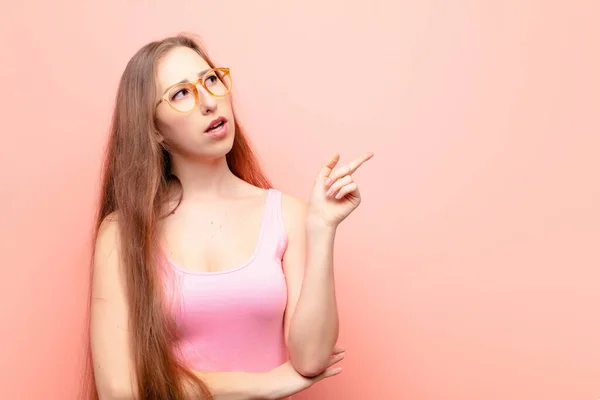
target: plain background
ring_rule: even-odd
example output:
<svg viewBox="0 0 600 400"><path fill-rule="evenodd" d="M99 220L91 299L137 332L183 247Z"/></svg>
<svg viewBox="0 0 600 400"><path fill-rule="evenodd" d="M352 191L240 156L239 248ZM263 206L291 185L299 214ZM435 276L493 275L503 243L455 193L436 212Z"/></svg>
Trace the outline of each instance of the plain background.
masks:
<svg viewBox="0 0 600 400"><path fill-rule="evenodd" d="M319 166L336 150L346 162L366 150L376 154L356 175L364 196L363 205L340 227L336 250L336 273L342 325L341 342L348 348L343 375L320 384L296 399L519 400L584 400L600 398L600 158L600 4L596 1L544 1L538 0L314 1L51 1L3 1L0 22L1 63L0 232L0 399L74 399L81 369L89 270L90 238L102 154L118 79L129 57L146 42L185 30L200 34L218 64L232 68L237 107L266 170L278 188L306 199Z"/></svg>

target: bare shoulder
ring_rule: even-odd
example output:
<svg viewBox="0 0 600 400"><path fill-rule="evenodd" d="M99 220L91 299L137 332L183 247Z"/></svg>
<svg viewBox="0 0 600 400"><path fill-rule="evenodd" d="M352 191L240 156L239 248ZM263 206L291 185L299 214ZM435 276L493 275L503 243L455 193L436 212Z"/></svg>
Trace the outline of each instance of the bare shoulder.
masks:
<svg viewBox="0 0 600 400"><path fill-rule="evenodd" d="M108 250L112 248L116 249L118 241L118 213L112 213L105 217L102 221L98 230L95 244L95 248L96 252L100 251L104 251Z"/></svg>
<svg viewBox="0 0 600 400"><path fill-rule="evenodd" d="M308 208L308 203L304 200L296 196L282 192L282 215L284 224L288 233L293 230L296 230L303 227L304 225Z"/></svg>
<svg viewBox="0 0 600 400"><path fill-rule="evenodd" d="M119 266L120 262L119 241L119 226L118 215L114 213L106 217L102 222L99 228L96 239L94 249L93 263L94 277L95 284L101 283L106 280L114 281L120 279Z"/></svg>
<svg viewBox="0 0 600 400"><path fill-rule="evenodd" d="M290 213L294 214L300 212L305 212L308 207L308 203L304 200L298 197L291 194L286 193L282 193L282 206L285 213Z"/></svg>

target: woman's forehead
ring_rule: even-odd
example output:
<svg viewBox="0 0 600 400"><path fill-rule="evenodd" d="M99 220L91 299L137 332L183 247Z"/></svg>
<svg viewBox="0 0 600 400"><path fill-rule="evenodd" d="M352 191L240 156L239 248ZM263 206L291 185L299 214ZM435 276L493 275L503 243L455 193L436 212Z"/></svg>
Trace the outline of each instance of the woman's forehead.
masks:
<svg viewBox="0 0 600 400"><path fill-rule="evenodd" d="M210 68L209 64L195 51L187 47L176 47L168 52L159 62L157 70L157 83L160 94L167 88L184 80L192 81L198 78L200 72Z"/></svg>

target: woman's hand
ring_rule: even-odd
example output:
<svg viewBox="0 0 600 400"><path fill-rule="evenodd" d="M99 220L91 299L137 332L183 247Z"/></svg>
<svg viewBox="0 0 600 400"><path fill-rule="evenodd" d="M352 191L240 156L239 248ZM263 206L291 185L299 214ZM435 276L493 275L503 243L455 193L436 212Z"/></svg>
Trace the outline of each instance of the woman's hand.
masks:
<svg viewBox="0 0 600 400"><path fill-rule="evenodd" d="M360 166L368 160L373 157L373 153L368 152L348 163L333 170L340 158L338 153L334 154L332 158L321 168L314 185L309 204L309 212L308 216L310 222L324 223L328 227L335 227L345 219L353 210L357 208L361 201L360 192L358 186L353 180L352 175Z"/></svg>
<svg viewBox="0 0 600 400"><path fill-rule="evenodd" d="M336 345L330 358L329 364L327 369L319 375L311 378L304 377L295 370L291 362L287 362L267 373L268 377L268 399L279 399L291 396L309 388L316 383L324 379L337 375L342 371L341 367L334 367L334 365L341 361L345 355L345 349Z"/></svg>

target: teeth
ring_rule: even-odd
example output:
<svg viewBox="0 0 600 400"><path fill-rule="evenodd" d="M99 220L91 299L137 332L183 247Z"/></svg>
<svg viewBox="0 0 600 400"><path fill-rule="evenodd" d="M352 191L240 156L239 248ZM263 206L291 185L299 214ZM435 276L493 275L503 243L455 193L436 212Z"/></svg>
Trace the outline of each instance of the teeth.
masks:
<svg viewBox="0 0 600 400"><path fill-rule="evenodd" d="M221 121L217 123L217 124L210 128L210 130L214 130L214 129L218 128L223 125L223 122Z"/></svg>

